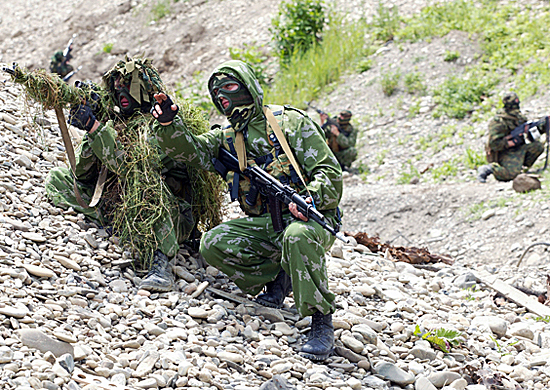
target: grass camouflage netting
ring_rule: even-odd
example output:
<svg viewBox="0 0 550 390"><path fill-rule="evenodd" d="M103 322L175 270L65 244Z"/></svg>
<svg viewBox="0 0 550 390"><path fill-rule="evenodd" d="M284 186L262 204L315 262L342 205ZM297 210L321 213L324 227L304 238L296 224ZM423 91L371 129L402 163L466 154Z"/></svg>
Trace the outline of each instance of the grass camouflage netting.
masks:
<svg viewBox="0 0 550 390"><path fill-rule="evenodd" d="M138 260L133 263L137 269L148 269L154 252L158 245L154 227L166 215L177 206L161 174L161 165L160 151L150 143L152 116L148 114L134 115L129 121L113 116L113 100L104 89L94 90L101 98L99 118L109 115L114 120L118 135L117 139L125 153L125 166L123 172L117 172L117 182L103 193L103 202L110 205L108 213L115 233L123 244L130 248ZM29 71L16 67L12 76L13 81L22 85L28 98L40 103L44 109L66 108L70 104L81 104L82 100L89 98L90 88L84 89L69 86L55 74L50 74L43 70ZM193 213L198 229L203 232L219 224L223 219L222 202L225 183L214 173L187 167L191 179L192 195L191 201ZM187 101L179 100L180 115L189 130L195 134L201 134L209 130L209 125L202 111Z"/></svg>

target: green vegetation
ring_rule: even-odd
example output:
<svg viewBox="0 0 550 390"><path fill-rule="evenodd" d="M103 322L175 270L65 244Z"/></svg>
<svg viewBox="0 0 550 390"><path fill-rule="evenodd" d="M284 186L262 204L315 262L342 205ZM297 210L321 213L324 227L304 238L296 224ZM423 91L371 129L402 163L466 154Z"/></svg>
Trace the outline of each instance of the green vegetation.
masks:
<svg viewBox="0 0 550 390"><path fill-rule="evenodd" d="M398 70L395 71L390 71L385 73L381 75L380 83L382 88L383 93L387 96L391 96L396 90L402 73Z"/></svg>
<svg viewBox="0 0 550 390"><path fill-rule="evenodd" d="M156 22L160 20L170 14L171 10L170 9L170 0L159 0L152 6L151 11L150 19Z"/></svg>
<svg viewBox="0 0 550 390"><path fill-rule="evenodd" d="M424 83L422 74L418 72L412 72L405 74L404 78L405 90L410 94L419 94L423 95L426 91L426 87Z"/></svg>
<svg viewBox="0 0 550 390"><path fill-rule="evenodd" d="M106 43L103 47L102 51L107 54L111 53L113 47L113 43Z"/></svg>
<svg viewBox="0 0 550 390"><path fill-rule="evenodd" d="M482 151L478 151L471 149L473 148L468 147L465 151L464 156L464 163L468 169L475 169L482 165L483 165L487 163L485 155L486 154Z"/></svg>
<svg viewBox="0 0 550 390"><path fill-rule="evenodd" d="M294 56L305 53L316 43L320 40L323 31L325 20L325 7L321 0L288 0L280 3L278 13L272 20L271 32L276 46L276 52L283 63L287 63Z"/></svg>
<svg viewBox="0 0 550 390"><path fill-rule="evenodd" d="M460 57L460 53L456 51L446 51L443 59L447 62L451 62L456 60Z"/></svg>
<svg viewBox="0 0 550 390"><path fill-rule="evenodd" d="M177 98L189 101L201 109L209 116L215 112L215 107L212 102L207 86L207 83L202 72L195 72L192 80L187 80L177 84L175 92Z"/></svg>
<svg viewBox="0 0 550 390"><path fill-rule="evenodd" d="M266 66L265 62L267 61L268 57L261 49L263 48L252 45L244 44L244 48L241 49L237 48L229 48L230 53L230 57L235 60L240 60L250 65L254 70L255 74L259 81L262 86L266 86L267 82L267 77L265 73Z"/></svg>
<svg viewBox="0 0 550 390"><path fill-rule="evenodd" d="M436 166L431 169L432 177L437 181L442 181L449 177L456 176L458 172L458 163L457 159L452 159L449 161L447 161L440 165Z"/></svg>
<svg viewBox="0 0 550 390"><path fill-rule="evenodd" d="M418 337L422 339L427 340L433 347L437 348L448 354L453 346L459 346L463 340L463 334L459 331L440 328L434 330L428 331L424 329L417 325L413 334Z"/></svg>
<svg viewBox="0 0 550 390"><path fill-rule="evenodd" d="M419 178L420 174L417 168L413 165L411 161L410 160L405 164L404 164L400 175L397 180L397 184L410 184L412 179L415 178ZM408 173L406 170L407 165L408 167Z"/></svg>
<svg viewBox="0 0 550 390"><path fill-rule="evenodd" d="M289 104L299 107L304 107L304 101L311 101L316 97L330 84L339 80L340 76L354 65L357 59L370 54L372 49L363 50L364 40L364 26L360 23L348 23L344 25L340 19L333 18L321 42L313 45L310 49L303 53L294 53L288 60L285 66L280 69L269 89L265 91L265 102L280 104Z"/></svg>
<svg viewBox="0 0 550 390"><path fill-rule="evenodd" d="M397 5L390 8L385 7L380 1L377 8L377 13L374 18L372 25L370 27L374 35L375 39L383 41L388 41L394 38L400 27L401 22L401 18L399 17Z"/></svg>

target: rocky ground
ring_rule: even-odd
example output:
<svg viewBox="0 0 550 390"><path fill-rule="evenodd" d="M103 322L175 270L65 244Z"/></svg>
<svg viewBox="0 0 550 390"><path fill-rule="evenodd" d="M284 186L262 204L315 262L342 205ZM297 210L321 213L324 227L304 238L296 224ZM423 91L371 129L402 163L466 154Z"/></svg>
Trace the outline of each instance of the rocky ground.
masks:
<svg viewBox="0 0 550 390"><path fill-rule="evenodd" d="M67 164L54 114L24 106L20 90L8 82L0 84L0 314L0 382L7 389L109 388L254 389L273 384L273 376L295 389L431 389L435 388L480 390L488 387L491 380L506 388L549 388L550 328L542 319L546 314L539 306L536 314L496 296L492 288L478 281L495 277L507 283L545 292L548 256L543 245L528 252L518 269L515 265L531 243L546 240L550 218L545 181L541 191L517 195L508 183L476 184L474 172L461 166L456 176L436 181L432 169L462 154L466 147L481 149L486 122L434 119L432 99L400 92L389 98L382 94L377 79L388 69L430 69L429 78L434 84L450 73L460 74L478 51L474 38L455 32L444 38L415 44L388 44L373 57L374 65L368 72L347 75L331 94L314 103L332 113L347 107L355 113L354 124L361 128L361 152L353 174L345 173L344 230L374 235L397 246L427 247L431 252L450 255L456 263L421 269L374 254L362 245L336 243L328 258L330 284L337 297L335 317L337 353L323 364L313 364L297 354L310 323L296 318L290 297L284 311L270 310L216 295L216 289L240 295L233 284L212 268L202 269L197 255L188 249L181 250L174 268L178 278L177 290L166 294L151 294L137 289L139 278L128 265L128 256L117 241L76 214L52 207L44 196L44 179L51 167ZM272 1L256 1L252 5L240 0L176 2L172 14L154 24L148 18L151 1L92 2L59 0L54 7L42 1L16 0L0 15L1 62L17 61L29 67L46 67L50 53L63 45L73 33L79 33L73 64L83 66L80 76L95 79L123 54L146 53L163 69L163 79L173 86L228 59L228 48L243 43L268 43L269 19L277 11ZM461 344L446 354L413 333L417 324L427 330L457 330L463 333ZM455 132L446 146L421 149L422 138L447 126L469 129ZM522 101L522 107L532 119L546 113L545 95ZM370 2L350 1L339 4L344 10L355 9L350 17L371 16L375 7ZM396 185L409 159L423 173L414 184ZM422 1L392 1L402 13L412 12L426 3ZM459 62L443 62L443 52L450 49L462 52ZM251 21L238 29L228 22L234 19ZM418 103L419 114L409 119L407 110ZM111 54L102 52L105 43L114 43Z"/></svg>

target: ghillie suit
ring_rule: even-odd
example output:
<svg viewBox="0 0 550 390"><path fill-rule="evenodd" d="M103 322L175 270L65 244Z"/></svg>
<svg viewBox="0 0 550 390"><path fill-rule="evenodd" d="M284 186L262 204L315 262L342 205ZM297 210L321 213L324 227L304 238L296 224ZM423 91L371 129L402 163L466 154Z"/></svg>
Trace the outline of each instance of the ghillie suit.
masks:
<svg viewBox="0 0 550 390"><path fill-rule="evenodd" d="M71 207L103 226L111 225L122 244L131 247L137 258L136 269L149 269L159 261L167 263L167 259L176 255L182 242L190 238L198 238L200 232L212 228L221 222L221 199L222 183L212 174L187 167L184 163L175 161L160 151L157 141L151 131L151 116L149 112L154 93L165 89L158 73L148 60L128 59L119 62L104 75L102 88L89 84L81 84L81 88L72 87L41 71L28 73L18 68L13 76L14 81L22 84L31 98L41 103L46 108L63 107L71 103L72 124L78 107L86 103L100 123L98 128L85 134L77 150L74 174L69 168L61 167L52 169L47 178L46 189L49 199L57 206L65 208ZM179 116L196 135L208 131L208 123L200 111L186 102L177 102L182 107ZM73 183L76 177L76 185L84 201L89 202L103 165L108 171L102 197L97 207L85 208L76 199Z"/></svg>

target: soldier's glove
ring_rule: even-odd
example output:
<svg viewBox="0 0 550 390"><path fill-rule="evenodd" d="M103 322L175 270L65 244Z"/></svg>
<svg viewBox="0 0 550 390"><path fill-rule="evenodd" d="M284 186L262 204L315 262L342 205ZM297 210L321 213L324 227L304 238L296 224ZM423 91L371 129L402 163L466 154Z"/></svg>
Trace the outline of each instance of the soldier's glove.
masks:
<svg viewBox="0 0 550 390"><path fill-rule="evenodd" d="M175 117L179 110L179 106L175 105L171 98L168 95L160 94L158 95L163 95L162 103L158 103L158 98L157 101L151 109L151 114L156 118L159 123L168 123L173 121ZM158 107L163 114L158 114L159 112ZM173 104L176 108L174 111L172 107Z"/></svg>
<svg viewBox="0 0 550 390"><path fill-rule="evenodd" d="M88 104L81 104L79 105L73 105L70 110L69 123L74 126L80 129L85 131L90 132L94 125L96 121L96 119L91 108Z"/></svg>
<svg viewBox="0 0 550 390"><path fill-rule="evenodd" d="M504 138L508 139L507 140L512 142L513 144L514 145L509 148L513 148L523 144L525 144L525 140L524 135L523 133L520 134L510 135Z"/></svg>
<svg viewBox="0 0 550 390"><path fill-rule="evenodd" d="M87 93L88 97L86 104L90 106L94 115L98 115L100 110L101 100L100 95L94 91L99 91L99 87L91 81L83 82L78 80L74 82L74 86L83 90Z"/></svg>

